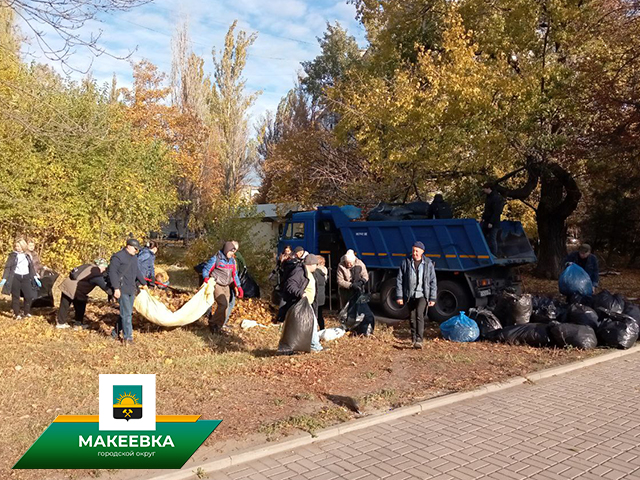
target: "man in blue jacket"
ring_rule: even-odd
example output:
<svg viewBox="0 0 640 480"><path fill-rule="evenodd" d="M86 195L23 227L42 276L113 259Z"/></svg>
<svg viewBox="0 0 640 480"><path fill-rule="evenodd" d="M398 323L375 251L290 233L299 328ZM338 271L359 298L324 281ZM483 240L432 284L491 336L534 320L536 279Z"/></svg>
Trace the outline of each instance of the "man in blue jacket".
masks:
<svg viewBox="0 0 640 480"><path fill-rule="evenodd" d="M114 291L113 296L119 301L120 311L120 317L112 333L112 337L118 341L121 332L123 332L123 342L125 346L133 342L132 317L134 300L138 290L137 288L136 281L140 284L142 289L146 288L146 281L139 268L137 254L140 249L140 243L135 239L132 238L127 240L125 248L113 255L109 263L108 274L110 283Z"/></svg>
<svg viewBox="0 0 640 480"><path fill-rule="evenodd" d="M142 249L138 255L138 261L140 270L142 274L147 281L147 285L151 287L155 287L155 260L158 249L158 244L154 241L150 241L145 248Z"/></svg>
<svg viewBox="0 0 640 480"><path fill-rule="evenodd" d="M407 304L410 311L410 322L413 348L422 349L425 318L428 307L435 306L437 295L437 283L434 265L430 259L424 256L425 248L423 242L417 241L413 246L411 255L402 262L397 276L396 291L397 303L401 306Z"/></svg>
<svg viewBox="0 0 640 480"><path fill-rule="evenodd" d="M204 266L203 273L204 282L207 283L211 277L215 280L214 296L217 306L215 312L209 320L209 327L212 333L218 334L222 332L222 326L224 325L226 313L229 306L232 286L234 289L235 295L239 298L243 298L243 293L237 271L237 267L234 255L237 249L233 242L227 241L224 245L222 250L208 260Z"/></svg>
<svg viewBox="0 0 640 480"><path fill-rule="evenodd" d="M594 289L598 287L599 281L599 265L596 256L591 253L592 250L590 245L586 244L582 244L577 251L570 254L565 258L564 262L565 264L572 263L576 264L585 270L591 279Z"/></svg>

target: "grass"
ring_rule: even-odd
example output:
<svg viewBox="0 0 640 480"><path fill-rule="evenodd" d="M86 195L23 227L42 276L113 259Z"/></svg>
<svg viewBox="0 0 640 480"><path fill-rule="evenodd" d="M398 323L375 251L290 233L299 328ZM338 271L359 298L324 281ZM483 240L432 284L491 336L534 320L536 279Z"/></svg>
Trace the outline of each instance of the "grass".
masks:
<svg viewBox="0 0 640 480"><path fill-rule="evenodd" d="M270 325L274 310L260 301L239 301L231 319L232 333L226 337L212 336L202 320L184 328L165 330L134 317L134 346L127 349L110 339L109 334L117 315L115 307L100 300L88 305L87 320L93 329L86 331L55 330L52 326L56 310L41 310L31 320L16 322L9 316L6 298L0 302L0 329L4 332L0 363L0 472L7 472L58 414L98 414L98 373L155 373L157 381L157 414L197 414L209 419L223 419L222 424L205 443L204 448L219 447L231 440L241 441L259 432L270 440L297 430L313 433L333 424L355 418L354 413L328 400L331 395L358 398L366 414L449 393L462 391L599 354L602 350L593 351L541 349L484 343L458 344L442 340L433 324L425 331L424 350L412 350L408 341L410 334L406 321L393 327L377 324L374 338L344 337L330 343L330 351L286 357L275 356L280 334L279 328ZM639 272L624 271L622 277L604 277L603 287L628 294L639 291ZM77 478L88 475L91 471L13 471L12 478L22 480ZM267 327L244 331L238 326L244 318L256 320ZM527 289L553 290L554 282L540 283L527 277ZM105 478L124 476L126 472L102 471L92 472ZM183 266L170 267L183 275L188 280L191 274ZM335 317L328 317L328 327L337 325Z"/></svg>

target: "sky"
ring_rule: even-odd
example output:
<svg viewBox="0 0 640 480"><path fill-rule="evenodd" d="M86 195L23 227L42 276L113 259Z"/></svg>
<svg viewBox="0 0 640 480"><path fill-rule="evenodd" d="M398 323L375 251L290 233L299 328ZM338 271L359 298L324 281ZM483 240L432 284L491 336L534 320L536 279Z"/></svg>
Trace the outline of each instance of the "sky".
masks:
<svg viewBox="0 0 640 480"><path fill-rule="evenodd" d="M99 84L110 82L115 72L119 86L129 87L132 82L130 63L146 58L169 76L171 65L171 40L177 26L183 18L188 20L193 51L205 59L207 71L212 72L212 50L221 51L227 31L234 20L238 20L238 28L259 35L249 51L244 75L248 92L262 91L250 113L253 121L257 121L267 110L275 111L280 99L292 88L301 69L300 62L312 60L321 52L317 39L325 32L327 22L333 23L337 21L353 35L362 47L366 44L364 28L355 20L355 7L346 0L321 0L317 1L293 0L157 0L126 12L100 14L96 21L87 22L79 33L86 39L101 32L99 45L115 56L125 57L134 52L129 59L120 59L105 55L94 58L87 50L78 49L68 61L76 71L67 72L72 79L81 79L88 68ZM47 59L33 42L25 47L26 58L49 64L65 76L64 70L60 64ZM47 41L55 45L57 36L43 28ZM23 34L28 37L31 32L23 23Z"/></svg>

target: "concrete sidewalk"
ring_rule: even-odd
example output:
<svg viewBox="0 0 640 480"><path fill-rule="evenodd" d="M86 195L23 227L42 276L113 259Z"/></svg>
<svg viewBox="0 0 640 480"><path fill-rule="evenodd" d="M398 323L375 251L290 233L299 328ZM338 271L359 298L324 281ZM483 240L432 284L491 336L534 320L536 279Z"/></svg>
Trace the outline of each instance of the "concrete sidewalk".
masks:
<svg viewBox="0 0 640 480"><path fill-rule="evenodd" d="M521 479L640 479L640 354L634 354L560 376L489 394L424 413L377 425L291 451L208 474L211 479L283 480L380 479L398 480L413 479L462 480L484 478L494 480Z"/></svg>

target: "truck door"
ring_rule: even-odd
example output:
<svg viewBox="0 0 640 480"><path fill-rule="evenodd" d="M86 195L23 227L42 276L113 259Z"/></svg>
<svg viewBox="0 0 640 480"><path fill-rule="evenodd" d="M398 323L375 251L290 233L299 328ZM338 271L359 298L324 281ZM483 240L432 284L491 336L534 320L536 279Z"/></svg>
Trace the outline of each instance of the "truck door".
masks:
<svg viewBox="0 0 640 480"><path fill-rule="evenodd" d="M280 253L284 248L287 245L291 246L292 250L299 246L303 248L307 251L309 251L309 245L307 245L309 240L308 235L306 235L305 221L296 221L292 219L287 222L280 240L278 249Z"/></svg>

